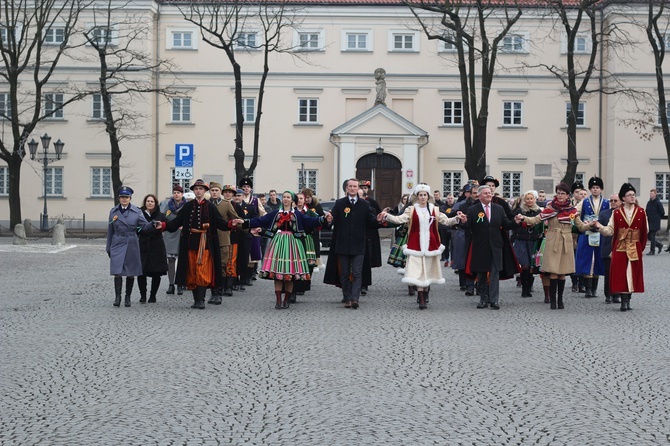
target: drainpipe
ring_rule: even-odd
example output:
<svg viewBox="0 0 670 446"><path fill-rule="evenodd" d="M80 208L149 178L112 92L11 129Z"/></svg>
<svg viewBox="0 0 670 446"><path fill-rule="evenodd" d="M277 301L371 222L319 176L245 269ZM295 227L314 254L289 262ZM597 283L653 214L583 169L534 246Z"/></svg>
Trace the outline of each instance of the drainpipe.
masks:
<svg viewBox="0 0 670 446"><path fill-rule="evenodd" d="M598 78L599 82L599 109L598 132L598 176L602 179L603 159L603 103L604 99L603 90L603 64L604 58L603 54L604 52L603 43L601 40L600 51L600 66ZM604 15L602 7L600 9L600 35L602 39L604 28Z"/></svg>
<svg viewBox="0 0 670 446"><path fill-rule="evenodd" d="M334 180L334 190L336 191L335 198L340 198L340 189L339 182L341 166L340 165L340 145L333 141L334 134L330 133L329 142L335 146L337 150L336 153L336 177Z"/></svg>
<svg viewBox="0 0 670 446"><path fill-rule="evenodd" d="M160 36L161 14L161 2L156 2L157 8L155 21L155 30L154 34L155 38L154 62L155 66L154 81L154 87L156 90L154 94L155 108L154 114L155 118L155 130L154 165L155 171L154 184L154 189L158 195L159 193L159 180L160 142L160 134L159 127L160 123L159 108L159 100L160 98L158 90L160 85L160 70L158 62L160 59L160 44L161 40Z"/></svg>
<svg viewBox="0 0 670 446"><path fill-rule="evenodd" d="M417 150L417 164L418 162L417 168L418 172L417 173L417 179L416 184L420 183L421 181L422 166L421 165L421 149L429 143L429 137L426 133L425 138L425 143L418 145Z"/></svg>

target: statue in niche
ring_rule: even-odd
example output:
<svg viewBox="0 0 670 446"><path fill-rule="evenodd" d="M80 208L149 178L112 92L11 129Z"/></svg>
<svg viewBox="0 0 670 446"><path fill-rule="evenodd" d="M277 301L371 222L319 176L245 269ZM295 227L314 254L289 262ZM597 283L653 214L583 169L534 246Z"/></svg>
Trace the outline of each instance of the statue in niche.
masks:
<svg viewBox="0 0 670 446"><path fill-rule="evenodd" d="M374 73L376 81L376 94L375 105L379 104L386 105L385 101L386 99L386 83L385 79L386 71L382 68L377 68Z"/></svg>

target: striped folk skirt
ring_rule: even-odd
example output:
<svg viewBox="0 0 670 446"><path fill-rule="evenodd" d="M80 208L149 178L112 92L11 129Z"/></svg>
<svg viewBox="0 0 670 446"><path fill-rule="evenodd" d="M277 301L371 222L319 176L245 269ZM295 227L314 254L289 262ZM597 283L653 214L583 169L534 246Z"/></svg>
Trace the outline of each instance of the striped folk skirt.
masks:
<svg viewBox="0 0 670 446"><path fill-rule="evenodd" d="M262 262L262 267L258 274L260 278L271 280L297 281L310 279L309 266L304 246L302 242L294 237L293 233L289 231L278 231L272 238L268 244L265 256Z"/></svg>

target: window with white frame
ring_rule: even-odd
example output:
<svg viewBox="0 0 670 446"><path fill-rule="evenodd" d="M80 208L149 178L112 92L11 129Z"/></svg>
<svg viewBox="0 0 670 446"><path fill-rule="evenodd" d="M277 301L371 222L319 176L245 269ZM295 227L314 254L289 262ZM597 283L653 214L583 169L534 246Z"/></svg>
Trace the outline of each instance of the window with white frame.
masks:
<svg viewBox="0 0 670 446"><path fill-rule="evenodd" d="M95 119L104 120L106 117L103 103L101 94L94 94L92 97L92 118Z"/></svg>
<svg viewBox="0 0 670 446"><path fill-rule="evenodd" d="M235 48L240 49L258 49L257 36L257 32L241 32L236 35L235 41Z"/></svg>
<svg viewBox="0 0 670 446"><path fill-rule="evenodd" d="M7 166L0 166L0 196L5 196L9 194L9 171Z"/></svg>
<svg viewBox="0 0 670 446"><path fill-rule="evenodd" d="M460 193L462 186L462 182L463 178L462 171L443 171L443 181L442 192L444 197L451 193L457 199Z"/></svg>
<svg viewBox="0 0 670 446"><path fill-rule="evenodd" d="M294 40L294 46L297 51L319 51L324 49L324 40L325 38L323 30L300 30L296 32Z"/></svg>
<svg viewBox="0 0 670 446"><path fill-rule="evenodd" d="M60 93L44 93L44 116L48 119L63 119L64 115L63 111L64 99L64 95Z"/></svg>
<svg viewBox="0 0 670 446"><path fill-rule="evenodd" d="M91 170L91 196L96 197L108 197L112 195L112 191L111 168L107 167L93 167Z"/></svg>
<svg viewBox="0 0 670 446"><path fill-rule="evenodd" d="M252 123L255 122L255 105L256 101L255 98L242 98L242 113L243 111L244 122Z"/></svg>
<svg viewBox="0 0 670 446"><path fill-rule="evenodd" d="M99 46L114 45L116 44L117 37L117 33L111 28L104 26L93 26L89 31L88 35L95 45Z"/></svg>
<svg viewBox="0 0 670 446"><path fill-rule="evenodd" d="M317 186L317 170L302 169L298 169L297 173L298 179L297 186L297 190L302 190L308 188L313 191L315 195L318 195Z"/></svg>
<svg viewBox="0 0 670 446"><path fill-rule="evenodd" d="M503 126L522 126L523 122L522 120L523 116L523 102L519 101L503 101Z"/></svg>
<svg viewBox="0 0 670 446"><path fill-rule="evenodd" d="M342 30L342 51L372 51L372 30Z"/></svg>
<svg viewBox="0 0 670 446"><path fill-rule="evenodd" d="M172 98L171 100L172 114L171 112L172 122L191 122L191 98Z"/></svg>
<svg viewBox="0 0 670 446"><path fill-rule="evenodd" d="M299 99L299 116L298 121L301 123L318 123L318 99Z"/></svg>
<svg viewBox="0 0 670 446"><path fill-rule="evenodd" d="M668 122L670 122L670 102L667 102L666 105L666 110L665 110ZM662 110L659 106L659 109L657 119L657 125L661 126L661 118Z"/></svg>
<svg viewBox="0 0 670 446"><path fill-rule="evenodd" d="M584 34L579 34L575 36L574 45L574 54L589 54L592 48L591 35L586 33ZM568 36L564 33L561 37L561 53L565 55L568 51Z"/></svg>
<svg viewBox="0 0 670 446"><path fill-rule="evenodd" d="M46 30L44 42L45 44L54 45L58 45L64 42L65 34L65 28L62 26L53 26Z"/></svg>
<svg viewBox="0 0 670 446"><path fill-rule="evenodd" d="M189 31L174 31L171 33L172 49L179 48L184 48L189 49L193 48L193 32Z"/></svg>
<svg viewBox="0 0 670 446"><path fill-rule="evenodd" d="M189 179L180 178L176 178L175 172L175 168L171 168L171 182L169 186L171 187L174 185L180 185L184 190L188 190L190 188L191 184L191 180Z"/></svg>
<svg viewBox="0 0 670 446"><path fill-rule="evenodd" d="M461 126L463 123L463 112L462 101L445 100L443 103L443 124L448 125Z"/></svg>
<svg viewBox="0 0 670 446"><path fill-rule="evenodd" d="M4 46L8 44L8 29L5 27L0 27L0 40Z"/></svg>
<svg viewBox="0 0 670 446"><path fill-rule="evenodd" d="M502 196L505 198L515 198L521 196L522 192L522 172L503 172L502 177Z"/></svg>
<svg viewBox="0 0 670 446"><path fill-rule="evenodd" d="M577 127L581 127L585 126L585 103L580 101L577 112L575 116ZM571 116L572 110L571 104L569 101L566 105L566 126L568 125L570 114Z"/></svg>
<svg viewBox="0 0 670 446"><path fill-rule="evenodd" d="M48 167L46 170L46 175L45 179L47 196L63 196L63 167Z"/></svg>
<svg viewBox="0 0 670 446"><path fill-rule="evenodd" d="M415 52L419 51L419 36L417 32L405 31L389 31L389 51L394 52Z"/></svg>
<svg viewBox="0 0 670 446"><path fill-rule="evenodd" d="M11 104L10 95L7 93L0 93L0 119L11 119Z"/></svg>
<svg viewBox="0 0 670 446"><path fill-rule="evenodd" d="M657 172L655 175L655 187L657 191L657 195L662 201L666 201L670 200L670 173L666 172L661 173Z"/></svg>
<svg viewBox="0 0 670 446"><path fill-rule="evenodd" d="M575 182L579 182L587 186L584 181L585 181L585 173L583 172L577 172L575 175Z"/></svg>
<svg viewBox="0 0 670 446"><path fill-rule="evenodd" d="M508 53L528 53L528 45L527 36L523 34L507 34L503 39L500 48L501 52Z"/></svg>

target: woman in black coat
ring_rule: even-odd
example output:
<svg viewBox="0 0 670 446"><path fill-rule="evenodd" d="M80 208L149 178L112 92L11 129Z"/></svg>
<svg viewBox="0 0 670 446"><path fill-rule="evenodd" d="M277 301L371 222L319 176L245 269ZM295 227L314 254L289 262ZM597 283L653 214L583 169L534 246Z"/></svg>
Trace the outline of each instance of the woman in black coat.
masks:
<svg viewBox="0 0 670 446"><path fill-rule="evenodd" d="M165 245L161 231L144 231L140 233L139 241L143 275L138 276L138 283L140 291L140 303L146 303L147 285L147 277L151 277L151 288L148 303L156 303L156 295L161 283L161 276L166 275L168 270L167 257ZM140 209L147 221L166 221L165 215L159 210L157 197L152 194L148 194L144 199Z"/></svg>

